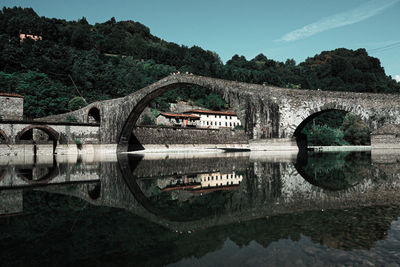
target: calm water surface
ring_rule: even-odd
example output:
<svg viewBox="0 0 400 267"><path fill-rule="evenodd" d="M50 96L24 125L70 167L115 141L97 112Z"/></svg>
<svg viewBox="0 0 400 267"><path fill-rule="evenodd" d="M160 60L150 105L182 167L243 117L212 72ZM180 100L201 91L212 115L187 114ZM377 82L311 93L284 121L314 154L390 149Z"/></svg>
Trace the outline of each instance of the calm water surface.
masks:
<svg viewBox="0 0 400 267"><path fill-rule="evenodd" d="M166 266L400 266L400 154L373 154L365 152L280 154L252 153L231 153L119 155L100 155L36 158L29 157L0 160L0 261L2 266Z"/></svg>

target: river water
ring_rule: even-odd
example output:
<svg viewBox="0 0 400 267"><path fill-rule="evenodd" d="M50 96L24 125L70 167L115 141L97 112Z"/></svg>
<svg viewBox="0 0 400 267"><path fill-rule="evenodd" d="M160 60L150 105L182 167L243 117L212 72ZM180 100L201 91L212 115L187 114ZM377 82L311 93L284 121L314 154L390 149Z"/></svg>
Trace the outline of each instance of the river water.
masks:
<svg viewBox="0 0 400 267"><path fill-rule="evenodd" d="M400 266L400 154L357 152L303 153L299 154L232 152L225 153L171 154L154 153L143 155L136 154L36 157L4 159L0 161L0 261L2 266L166 266Z"/></svg>

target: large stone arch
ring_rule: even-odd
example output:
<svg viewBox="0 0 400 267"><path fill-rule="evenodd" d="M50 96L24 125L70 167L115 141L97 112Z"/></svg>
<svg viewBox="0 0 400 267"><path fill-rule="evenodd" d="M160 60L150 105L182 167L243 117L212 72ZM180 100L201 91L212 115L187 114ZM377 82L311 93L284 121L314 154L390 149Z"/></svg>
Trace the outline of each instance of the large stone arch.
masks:
<svg viewBox="0 0 400 267"><path fill-rule="evenodd" d="M231 91L235 89L228 88L231 82L223 81L225 80L212 79L204 77L188 75L172 75L138 91L136 94L141 96L139 99L130 111L122 127L122 129L117 138L118 152L123 152L143 149L143 148L136 139L132 132L141 114L151 101L157 97L170 90L172 90L182 86L194 85L203 87L209 89L213 92L219 94L232 108L238 115L238 117L244 118L244 114L239 114L239 101L240 97L232 97L232 94L228 94L227 89ZM234 99L238 101L237 103L233 103Z"/></svg>

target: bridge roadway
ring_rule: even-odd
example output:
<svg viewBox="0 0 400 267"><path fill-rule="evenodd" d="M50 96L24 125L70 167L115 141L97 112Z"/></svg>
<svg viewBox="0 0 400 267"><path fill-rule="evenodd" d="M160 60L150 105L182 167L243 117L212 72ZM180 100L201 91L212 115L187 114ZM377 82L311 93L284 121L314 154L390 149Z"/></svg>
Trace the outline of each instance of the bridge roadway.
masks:
<svg viewBox="0 0 400 267"><path fill-rule="evenodd" d="M144 109L153 99L169 90L188 85L195 85L207 88L222 96L239 117L249 138L254 142L266 145L270 141L276 142L276 140L289 143L294 140L301 141L303 137L300 132L307 122L322 113L332 110L341 110L354 113L366 122L372 132L385 125L400 124L400 95L325 91L321 90L303 90L273 87L264 85L244 83L194 75L181 74L168 76L156 82L125 97L104 101L95 102L77 111L45 118L47 120L57 121L66 119L67 116L74 116L81 121L87 121L89 114L97 114L100 125L100 143L107 144L118 144L118 152L141 149L141 145L136 143L132 131L135 126L140 115Z"/></svg>

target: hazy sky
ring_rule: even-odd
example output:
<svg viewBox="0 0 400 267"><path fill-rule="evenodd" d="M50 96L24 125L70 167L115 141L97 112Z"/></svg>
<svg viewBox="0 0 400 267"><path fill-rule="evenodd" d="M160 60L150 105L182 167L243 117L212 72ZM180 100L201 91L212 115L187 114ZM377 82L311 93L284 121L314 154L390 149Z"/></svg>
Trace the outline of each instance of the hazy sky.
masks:
<svg viewBox="0 0 400 267"><path fill-rule="evenodd" d="M250 59L261 53L272 59L284 61L288 58L292 58L299 62L323 51L343 47L351 49L366 48L370 55L379 58L388 75L400 79L400 0L292 0L263 0L239 0L139 0L70 0L66 1L54 0L1 0L4 6L12 6L31 7L41 16L61 18L69 20L76 20L84 16L90 23L103 22L113 17L119 20L134 20L148 26L153 34L165 40L188 46L197 45L205 49L217 52L225 63L235 54L243 55Z"/></svg>

